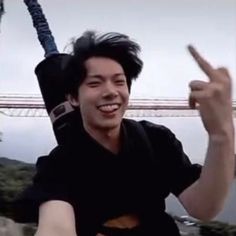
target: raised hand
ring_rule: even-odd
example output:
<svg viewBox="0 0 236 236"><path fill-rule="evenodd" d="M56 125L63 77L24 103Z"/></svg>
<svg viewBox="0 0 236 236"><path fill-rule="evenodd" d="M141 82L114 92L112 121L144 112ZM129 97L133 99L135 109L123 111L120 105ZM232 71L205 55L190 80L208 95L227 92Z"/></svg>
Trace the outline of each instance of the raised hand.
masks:
<svg viewBox="0 0 236 236"><path fill-rule="evenodd" d="M231 130L233 131L232 104L232 83L230 75L227 69L223 67L213 68L196 50L193 46L189 46L188 49L190 53L204 73L208 76L209 80L208 82L197 80L191 81L189 85L191 91L189 97L189 104L192 109L196 108L198 109L205 128L209 135L220 135Z"/></svg>

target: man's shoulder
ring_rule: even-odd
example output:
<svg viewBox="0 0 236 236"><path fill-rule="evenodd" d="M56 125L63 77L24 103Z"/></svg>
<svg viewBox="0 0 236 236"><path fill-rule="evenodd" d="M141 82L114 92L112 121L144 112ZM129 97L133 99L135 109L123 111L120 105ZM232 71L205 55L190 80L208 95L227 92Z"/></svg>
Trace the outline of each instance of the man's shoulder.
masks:
<svg viewBox="0 0 236 236"><path fill-rule="evenodd" d="M36 164L36 167L41 167L52 164L52 163L59 162L65 158L67 156L68 152L68 148L66 146L60 145L58 145L52 149L47 155L45 155L38 157Z"/></svg>
<svg viewBox="0 0 236 236"><path fill-rule="evenodd" d="M136 128L137 129L142 129L148 134L146 135L157 136L172 136L173 134L171 130L165 126L163 125L154 123L146 120L142 120L138 121L130 119L124 119L124 122L126 126L131 126Z"/></svg>
<svg viewBox="0 0 236 236"><path fill-rule="evenodd" d="M35 182L49 181L57 179L63 179L65 180L70 173L71 172L72 172L73 163L71 162L66 149L65 147L59 145L54 148L50 151L48 155L41 156L37 159L36 166L36 174L34 178L34 182L37 183Z"/></svg>

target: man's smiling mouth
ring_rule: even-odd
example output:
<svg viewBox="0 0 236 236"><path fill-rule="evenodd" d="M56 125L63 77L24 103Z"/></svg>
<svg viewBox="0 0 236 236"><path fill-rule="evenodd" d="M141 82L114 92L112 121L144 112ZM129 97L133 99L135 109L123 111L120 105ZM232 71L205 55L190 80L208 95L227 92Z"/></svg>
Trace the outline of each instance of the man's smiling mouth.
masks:
<svg viewBox="0 0 236 236"><path fill-rule="evenodd" d="M98 108L100 111L110 113L108 112L113 112L119 109L120 108L120 104L114 103L116 104L106 104L98 106Z"/></svg>

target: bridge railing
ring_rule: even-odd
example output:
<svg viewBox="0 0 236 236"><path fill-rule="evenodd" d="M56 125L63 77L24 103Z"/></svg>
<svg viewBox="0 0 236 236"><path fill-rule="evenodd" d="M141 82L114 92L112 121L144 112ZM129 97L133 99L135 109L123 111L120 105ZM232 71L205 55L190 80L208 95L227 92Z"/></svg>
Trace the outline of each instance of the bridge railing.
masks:
<svg viewBox="0 0 236 236"><path fill-rule="evenodd" d="M127 117L187 117L198 116L198 111L190 109L188 103L188 99L176 98L158 98L154 99L130 99L129 105L125 115ZM22 94L0 94L0 113L1 113L7 116L16 117L48 117L42 97L38 95ZM234 117L236 117L236 101L233 101Z"/></svg>

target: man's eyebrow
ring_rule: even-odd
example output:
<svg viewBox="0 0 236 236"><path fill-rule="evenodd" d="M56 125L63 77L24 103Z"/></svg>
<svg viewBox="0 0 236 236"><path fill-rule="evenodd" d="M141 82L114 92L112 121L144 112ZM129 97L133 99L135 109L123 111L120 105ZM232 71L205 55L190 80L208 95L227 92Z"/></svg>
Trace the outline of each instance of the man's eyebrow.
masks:
<svg viewBox="0 0 236 236"><path fill-rule="evenodd" d="M89 79L90 78L95 78L102 79L106 76L104 76L100 74L88 74ZM126 75L122 72L120 73L116 73L112 75L112 79L113 78L120 76L124 76Z"/></svg>
<svg viewBox="0 0 236 236"><path fill-rule="evenodd" d="M98 74L88 74L88 76L86 77L91 78L96 78L101 79L104 77L102 75Z"/></svg>
<svg viewBox="0 0 236 236"><path fill-rule="evenodd" d="M126 75L122 72L120 73L115 73L113 76L113 77L124 76Z"/></svg>

